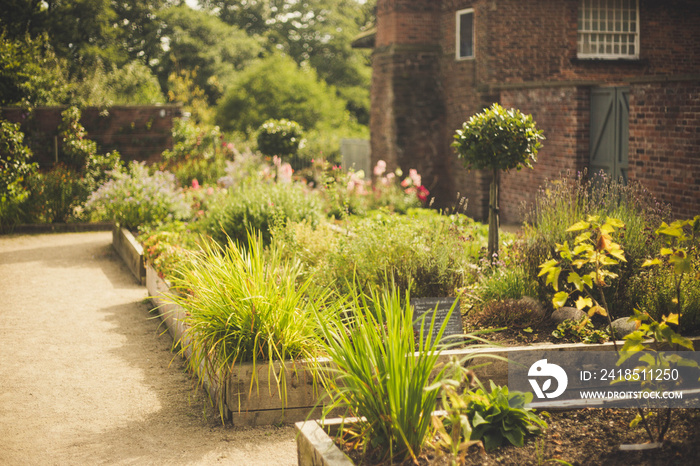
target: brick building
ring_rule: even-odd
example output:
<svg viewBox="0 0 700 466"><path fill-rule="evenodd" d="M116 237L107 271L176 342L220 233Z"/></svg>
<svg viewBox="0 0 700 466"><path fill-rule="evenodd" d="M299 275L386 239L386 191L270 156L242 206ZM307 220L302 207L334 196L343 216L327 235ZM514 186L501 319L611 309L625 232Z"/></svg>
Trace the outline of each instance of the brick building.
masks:
<svg viewBox="0 0 700 466"><path fill-rule="evenodd" d="M503 221L519 221L519 204L533 200L536 190L544 181L568 172L605 170L613 176L641 182L659 198L672 204L676 216L700 214L700 1L687 0L378 0L373 60L371 127L372 162L383 159L392 167L417 168L439 204L452 205L459 194L469 198L468 215L487 218L489 173L466 172L450 146L454 132L467 118L496 102L531 114L546 136L535 169L509 173L501 177L500 200Z"/></svg>

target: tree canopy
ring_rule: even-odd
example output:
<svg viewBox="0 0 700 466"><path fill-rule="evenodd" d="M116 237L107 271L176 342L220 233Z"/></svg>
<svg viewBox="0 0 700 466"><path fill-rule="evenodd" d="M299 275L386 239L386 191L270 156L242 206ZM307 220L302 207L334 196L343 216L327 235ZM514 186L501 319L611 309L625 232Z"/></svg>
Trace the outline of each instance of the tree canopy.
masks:
<svg viewBox="0 0 700 466"><path fill-rule="evenodd" d="M169 100L183 103L199 122L210 122L214 107L224 127L248 134L270 118L289 118L299 122L307 131L343 127L351 134L365 133L369 118L369 91L371 71L368 51L353 49L351 43L354 37L373 20L373 1L347 0L199 0L199 8L193 9L183 0L4 0L0 28L0 105L103 105L160 103Z"/></svg>

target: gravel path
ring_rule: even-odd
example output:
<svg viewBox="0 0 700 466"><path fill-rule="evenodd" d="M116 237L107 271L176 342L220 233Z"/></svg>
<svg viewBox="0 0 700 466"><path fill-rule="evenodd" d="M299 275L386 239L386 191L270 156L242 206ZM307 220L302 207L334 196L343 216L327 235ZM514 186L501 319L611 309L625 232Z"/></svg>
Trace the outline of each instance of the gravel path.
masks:
<svg viewBox="0 0 700 466"><path fill-rule="evenodd" d="M202 395L194 390L194 381L184 370L182 360L169 351L173 340L159 328L159 320L149 313L145 288L138 285L111 247L111 232L0 236L0 465L50 464L195 464L292 465L297 463L293 427L245 428L224 427Z"/></svg>

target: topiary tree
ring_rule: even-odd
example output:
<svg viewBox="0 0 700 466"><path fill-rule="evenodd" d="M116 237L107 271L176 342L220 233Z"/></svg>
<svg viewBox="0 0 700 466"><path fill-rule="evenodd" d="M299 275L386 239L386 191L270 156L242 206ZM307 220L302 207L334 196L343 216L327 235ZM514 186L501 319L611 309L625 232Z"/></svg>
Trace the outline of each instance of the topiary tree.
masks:
<svg viewBox="0 0 700 466"><path fill-rule="evenodd" d="M263 155L270 156L276 155L284 159L296 155L303 142L303 131L300 125L296 122L284 119L279 120L271 119L261 125L258 131L257 139L258 149Z"/></svg>
<svg viewBox="0 0 700 466"><path fill-rule="evenodd" d="M500 171L513 169L520 170L524 167L531 168L541 145L539 141L544 138L542 132L537 129L531 115L524 115L519 110L505 109L495 102L491 107L471 117L456 133L452 145L468 170L483 169L492 170L489 200L489 230L488 249L489 259L493 260L498 251L498 227L499 223L498 190Z"/></svg>

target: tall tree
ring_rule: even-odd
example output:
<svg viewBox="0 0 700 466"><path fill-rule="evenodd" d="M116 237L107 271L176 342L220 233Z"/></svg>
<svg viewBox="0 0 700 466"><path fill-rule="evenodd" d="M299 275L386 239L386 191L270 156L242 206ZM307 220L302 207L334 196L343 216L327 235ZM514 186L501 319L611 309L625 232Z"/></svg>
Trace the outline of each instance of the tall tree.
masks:
<svg viewBox="0 0 700 466"><path fill-rule="evenodd" d="M236 27L225 23L218 18L204 11L194 10L186 6L179 6L162 10L158 16L165 26L161 38L165 50L157 67L162 86L166 87L167 80L173 74L183 70L196 71L195 84L205 91L210 105L215 104L223 92L230 79L261 53L262 49L258 41L250 37L243 31Z"/></svg>
<svg viewBox="0 0 700 466"><path fill-rule="evenodd" d="M369 104L369 87L371 74L368 52L351 48L352 39L373 20L373 2L361 3L356 0L309 0L299 1L277 0L201 0L201 4L207 9L218 14L223 21L239 27L254 36L263 38L269 51L281 51L292 57L299 65L308 64L315 68L318 76L331 85L349 102L348 107L360 121L367 124Z"/></svg>

